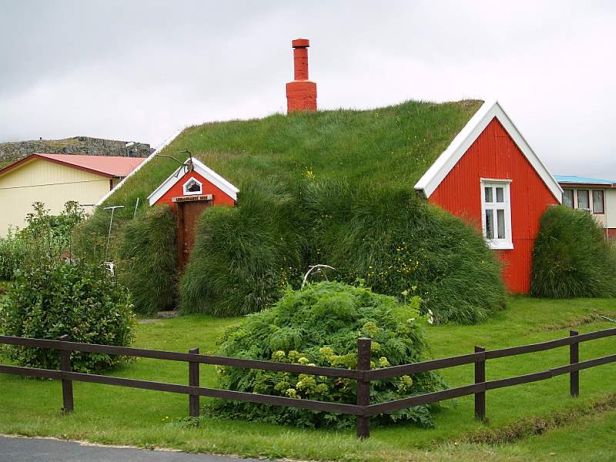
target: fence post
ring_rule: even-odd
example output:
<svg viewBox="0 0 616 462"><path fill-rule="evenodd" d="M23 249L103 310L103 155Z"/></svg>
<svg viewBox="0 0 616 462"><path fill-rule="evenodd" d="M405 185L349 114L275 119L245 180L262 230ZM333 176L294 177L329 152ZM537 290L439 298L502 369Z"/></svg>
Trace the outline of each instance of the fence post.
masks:
<svg viewBox="0 0 616 462"><path fill-rule="evenodd" d="M189 386L199 387L200 380L199 373L199 362L189 362ZM199 417L200 410L199 407L199 395L189 394L189 417ZM189 350L189 354L199 354L199 348L194 348Z"/></svg>
<svg viewBox="0 0 616 462"><path fill-rule="evenodd" d="M579 394L579 371L570 371L570 395L573 397L577 397ZM574 343L570 344L570 364L574 364L579 362L579 342L575 341ZM574 337L578 335L578 331L570 330L570 336Z"/></svg>
<svg viewBox="0 0 616 462"><path fill-rule="evenodd" d="M73 384L71 379L62 378L61 381L62 385L63 403L62 413L66 414L73 412ZM71 352L69 350L59 349L60 363L60 368L61 372L72 372L70 357ZM68 335L65 334L58 338L61 342L68 341Z"/></svg>
<svg viewBox="0 0 616 462"><path fill-rule="evenodd" d="M359 338L357 342L357 371L365 371L370 370L371 348L371 339L367 338ZM370 403L370 381L367 381L362 378L357 380L357 384L356 393L357 397L356 404L360 406L368 406ZM356 436L362 439L369 437L369 417L361 415L356 417Z"/></svg>
<svg viewBox="0 0 616 462"><path fill-rule="evenodd" d="M480 392L475 392L475 418L484 421L486 417L486 409L485 390ZM475 360L474 366L475 384L484 383L486 380L485 353L480 358ZM485 348L479 346L475 346L474 353L483 353L485 352Z"/></svg>

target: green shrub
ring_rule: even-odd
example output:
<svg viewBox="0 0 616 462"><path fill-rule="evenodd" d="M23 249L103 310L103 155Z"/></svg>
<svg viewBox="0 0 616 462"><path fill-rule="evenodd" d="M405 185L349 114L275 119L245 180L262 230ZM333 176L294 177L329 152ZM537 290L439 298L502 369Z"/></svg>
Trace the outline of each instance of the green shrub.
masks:
<svg viewBox="0 0 616 462"><path fill-rule="evenodd" d="M129 289L133 297L136 312L147 315L163 310L175 308L177 299L177 260L176 237L176 221L175 216L167 206L149 208L146 212L128 223L123 230L119 252L121 260L117 263L118 277L121 283Z"/></svg>
<svg viewBox="0 0 616 462"><path fill-rule="evenodd" d="M298 208L297 198L273 183L255 186L248 184L242 187L241 207L210 207L203 213L198 226L196 241L189 262L181 280L181 309L183 313L204 312L220 316L232 316L261 310L279 299L290 280L298 280L302 265L303 238L296 224Z"/></svg>
<svg viewBox="0 0 616 462"><path fill-rule="evenodd" d="M128 345L132 338L133 319L132 306L128 292L114 281L106 269L86 263L71 264L56 260L43 261L36 265L24 267L8 291L0 310L0 326L5 335L50 339L55 339L66 334L71 341L115 345ZM11 347L9 353L20 365L53 369L58 367L58 352L51 350L34 348ZM121 358L104 354L72 353L73 368L78 371L89 372L98 372L117 365Z"/></svg>
<svg viewBox="0 0 616 462"><path fill-rule="evenodd" d="M420 327L412 317L418 310L399 304L394 298L376 294L363 287L358 288L335 282L323 282L309 285L298 291L287 291L284 297L270 309L247 317L239 328L235 327L227 332L219 353L228 356L351 369L357 366L357 339L362 336L372 338L371 367L377 368L420 361L426 348ZM356 403L356 385L354 380L317 376L241 369L228 367L219 369L221 385L227 389L289 397L347 403ZM215 402L210 411L217 415L308 427L328 427L341 428L353 425L354 417L327 413L233 401ZM432 372L372 382L371 403L377 403L444 388L442 381ZM373 420L382 423L409 421L422 426L433 425L429 406L419 406L392 414L376 416Z"/></svg>
<svg viewBox="0 0 616 462"><path fill-rule="evenodd" d="M603 230L589 213L560 206L548 208L541 220L539 233L535 242L533 253L533 269L531 287L531 294L535 296L559 298L582 297L608 297L616 295L616 251L605 240Z"/></svg>

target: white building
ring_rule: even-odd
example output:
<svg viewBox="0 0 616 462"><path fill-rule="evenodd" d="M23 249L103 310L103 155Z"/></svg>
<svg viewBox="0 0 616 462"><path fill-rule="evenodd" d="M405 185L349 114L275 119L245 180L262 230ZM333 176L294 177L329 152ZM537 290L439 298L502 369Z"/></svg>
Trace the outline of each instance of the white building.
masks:
<svg viewBox="0 0 616 462"><path fill-rule="evenodd" d="M605 230L606 236L612 239L616 239L616 181L611 180L573 176L567 176L555 175L556 180L558 181L563 190L563 197L562 204L572 208L585 210L592 214L597 221Z"/></svg>

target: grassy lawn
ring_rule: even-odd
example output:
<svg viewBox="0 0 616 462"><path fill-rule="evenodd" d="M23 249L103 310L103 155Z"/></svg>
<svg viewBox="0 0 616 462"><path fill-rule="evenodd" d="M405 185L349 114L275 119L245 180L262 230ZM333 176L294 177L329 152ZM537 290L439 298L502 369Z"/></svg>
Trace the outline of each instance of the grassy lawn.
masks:
<svg viewBox="0 0 616 462"><path fill-rule="evenodd" d="M34 380L4 375L0 377L0 433L51 436L97 442L257 456L328 460L440 460L450 457L460 460L474 460L480 457L496 460L610 460L615 454L610 444L616 438L616 367L612 364L581 372L581 396L575 400L568 396L568 376L563 376L545 381L492 391L487 393L487 424L473 420L473 398L467 397L447 402L437 415L435 429L420 429L406 425L372 429L371 439L359 443L352 431L316 431L238 421L204 418L199 428L187 428L180 419L187 415L187 396L75 382L75 412L69 416L60 415L61 391L59 382ZM426 332L434 358L471 352L475 344L491 349L564 337L570 328L586 332L615 326L600 315L616 318L616 299L581 299L560 301L512 298L509 309L486 323L475 326L440 326L428 328ZM193 315L172 319L151 321L139 324L135 346L180 351L199 346L202 352L213 352L223 331L240 319L218 319L200 315ZM487 366L488 380L527 372L540 371L563 364L568 360L568 348L490 361ZM114 375L180 383L187 383L186 364L141 359L122 368ZM586 342L580 346L581 360L612 354L616 349L616 338ZM473 365L441 371L451 387L472 382ZM201 380L204 386L214 386L216 382L213 368L203 367Z"/></svg>

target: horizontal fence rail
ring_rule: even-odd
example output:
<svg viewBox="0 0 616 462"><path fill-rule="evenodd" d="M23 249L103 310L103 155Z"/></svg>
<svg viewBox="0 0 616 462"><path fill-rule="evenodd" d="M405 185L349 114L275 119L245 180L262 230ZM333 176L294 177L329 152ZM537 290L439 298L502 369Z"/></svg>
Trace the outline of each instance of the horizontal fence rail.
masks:
<svg viewBox="0 0 616 462"><path fill-rule="evenodd" d="M357 437L364 438L369 437L369 417L402 409L470 395L475 396L475 417L481 420L486 418L486 391L549 379L557 375L570 374L570 395L576 397L579 393L579 371L598 366L616 362L616 354L579 362L579 343L616 335L616 328L582 334L572 330L569 337L539 343L493 350L475 347L475 353L377 369L370 369L371 340L366 338L357 339L357 367L353 369L325 367L199 354L199 350L194 348L185 353L126 347L70 342L65 335L58 340L38 339L8 336L0 336L0 344L58 350L60 354L60 370L56 370L8 365L0 365L0 373L61 380L63 396L63 411L69 413L73 411L73 381L86 382L157 391L186 394L189 398L189 416L199 417L199 397L205 397L291 407L326 412L354 415L357 419ZM329 402L202 387L199 386L199 364L212 365L352 379L357 382L356 404ZM188 385L175 384L77 372L71 371L70 352L96 353L184 362L188 364ZM415 395L400 399L381 403L370 403L370 382L470 364L475 366L475 383L439 391ZM570 354L569 364L543 371L496 380L486 381L486 364L489 360L549 350L569 346Z"/></svg>

